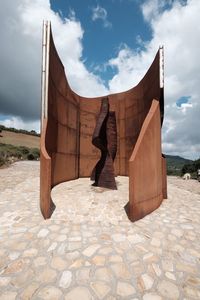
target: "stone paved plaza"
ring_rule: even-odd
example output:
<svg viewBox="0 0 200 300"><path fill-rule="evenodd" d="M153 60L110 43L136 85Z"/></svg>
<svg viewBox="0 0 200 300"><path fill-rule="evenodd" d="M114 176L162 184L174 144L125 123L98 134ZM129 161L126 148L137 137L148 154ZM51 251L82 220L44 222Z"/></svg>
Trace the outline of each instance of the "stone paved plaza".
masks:
<svg viewBox="0 0 200 300"><path fill-rule="evenodd" d="M76 300L103 299L112 300L117 299L148 300L171 299L200 299L200 183L194 180L186 181L173 177L168 178L168 200L164 200L159 209L139 221L132 223L128 220L123 207L128 202L128 177L117 177L118 191L112 191L100 188L92 187L88 178L80 179L61 184L53 189L52 197L56 207L51 219L44 221L40 213L39 206L39 162L19 162L6 169L0 169L0 300L23 299L51 299Z"/></svg>

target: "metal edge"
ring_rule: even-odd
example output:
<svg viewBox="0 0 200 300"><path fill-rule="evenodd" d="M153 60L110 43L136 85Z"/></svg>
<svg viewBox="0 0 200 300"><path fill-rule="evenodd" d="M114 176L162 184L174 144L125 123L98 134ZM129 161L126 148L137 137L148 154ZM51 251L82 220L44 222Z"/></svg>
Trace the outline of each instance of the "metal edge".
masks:
<svg viewBox="0 0 200 300"><path fill-rule="evenodd" d="M50 21L43 21L42 40L42 62L41 66L42 70L41 79L41 127L40 131L42 132L43 126L43 119L46 118L47 118L48 110L48 96L49 68L49 59L50 39Z"/></svg>
<svg viewBox="0 0 200 300"><path fill-rule="evenodd" d="M42 54L41 71L41 121L40 132L42 132L43 125L44 111L45 93L45 71L46 61L46 23L47 22L43 21L42 36Z"/></svg>
<svg viewBox="0 0 200 300"><path fill-rule="evenodd" d="M164 46L160 46L159 49L159 57L160 61L159 62L160 70L159 74L160 72L160 88L164 88Z"/></svg>
<svg viewBox="0 0 200 300"><path fill-rule="evenodd" d="M44 106L44 118L47 118L48 112L48 93L49 75L49 60L50 42L50 21L47 21L46 24L46 50L45 67L45 89Z"/></svg>

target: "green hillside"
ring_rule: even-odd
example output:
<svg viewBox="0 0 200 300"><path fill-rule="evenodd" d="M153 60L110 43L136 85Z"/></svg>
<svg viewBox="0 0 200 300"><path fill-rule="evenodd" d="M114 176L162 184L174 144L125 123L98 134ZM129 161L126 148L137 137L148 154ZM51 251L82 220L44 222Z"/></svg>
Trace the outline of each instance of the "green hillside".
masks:
<svg viewBox="0 0 200 300"><path fill-rule="evenodd" d="M167 174L170 175L181 175L181 172L184 165L188 164L192 164L193 162L192 160L186 159L182 157L178 156L169 155L165 155L167 163Z"/></svg>
<svg viewBox="0 0 200 300"><path fill-rule="evenodd" d="M191 160L183 158L179 156L165 155L167 162L167 174L170 175L174 175L181 176L186 173L190 173L192 177L192 178L196 179L197 177L197 170L200 169L200 159L195 160Z"/></svg>
<svg viewBox="0 0 200 300"><path fill-rule="evenodd" d="M38 160L40 155L39 147L40 139L39 134L38 134L34 131L18 130L14 128L6 128L5 126L1 125L0 126L0 168L3 167L8 166L12 163L19 160Z"/></svg>

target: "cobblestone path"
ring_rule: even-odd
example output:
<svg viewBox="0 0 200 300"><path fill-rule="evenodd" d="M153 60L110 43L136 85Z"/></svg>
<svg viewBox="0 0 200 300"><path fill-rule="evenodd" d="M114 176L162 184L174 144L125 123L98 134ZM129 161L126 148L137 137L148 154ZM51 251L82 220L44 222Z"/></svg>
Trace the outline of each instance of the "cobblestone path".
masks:
<svg viewBox="0 0 200 300"><path fill-rule="evenodd" d="M187 182L177 178L170 177L168 181L168 198L156 211L139 221L132 223L128 220L123 207L128 202L128 177L117 177L118 191L111 191L100 188L92 187L88 178L80 179L61 184L53 189L52 197L56 207L51 219L44 221L40 213L39 206L39 162L19 162L6 169L0 169L0 300L25 299L79 300L100 299L112 300L117 299L148 300L171 299L200 299L200 183L193 180Z"/></svg>

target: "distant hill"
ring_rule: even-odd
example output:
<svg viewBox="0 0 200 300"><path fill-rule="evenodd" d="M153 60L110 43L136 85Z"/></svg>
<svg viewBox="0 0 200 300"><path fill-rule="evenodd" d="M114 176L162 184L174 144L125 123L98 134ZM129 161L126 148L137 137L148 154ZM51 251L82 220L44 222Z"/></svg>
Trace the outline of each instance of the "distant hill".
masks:
<svg viewBox="0 0 200 300"><path fill-rule="evenodd" d="M167 174L170 175L181 175L181 171L184 165L188 164L192 164L193 162L193 160L186 159L182 157L178 156L169 155L165 155L167 163Z"/></svg>
<svg viewBox="0 0 200 300"><path fill-rule="evenodd" d="M0 143L5 144L10 144L16 146L25 146L31 148L38 148L39 150L40 137L36 135L27 134L18 132L14 132L5 130L2 130L0 133Z"/></svg>
<svg viewBox="0 0 200 300"><path fill-rule="evenodd" d="M23 129L18 129L11 127L7 127L3 125L0 124L0 132L4 131L3 130L17 133L21 133L29 135L38 136L39 136L41 135L34 130L30 130L30 131Z"/></svg>
<svg viewBox="0 0 200 300"><path fill-rule="evenodd" d="M40 139L39 135L34 131L18 130L14 128L7 128L1 125L0 126L0 160L5 157L9 159L10 156L18 156L26 160L26 157L30 157L30 154L34 154L33 155L36 160L39 156L39 149ZM169 155L165 155L167 163L167 175L175 175L180 176L183 167L187 165L194 165L195 161L183 158L184 157ZM188 168L188 173L190 170ZM1 166L1 161L0 164Z"/></svg>

